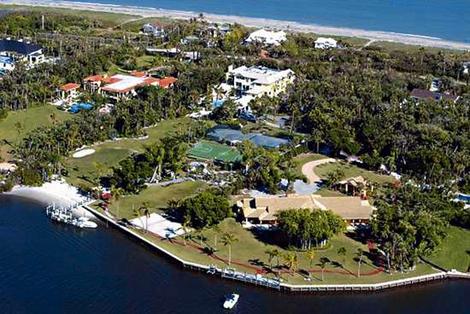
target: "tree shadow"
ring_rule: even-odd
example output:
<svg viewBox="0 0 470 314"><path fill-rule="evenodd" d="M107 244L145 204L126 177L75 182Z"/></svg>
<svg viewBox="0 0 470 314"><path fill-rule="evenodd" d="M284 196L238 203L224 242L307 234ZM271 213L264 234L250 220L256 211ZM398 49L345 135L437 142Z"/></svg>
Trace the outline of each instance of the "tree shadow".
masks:
<svg viewBox="0 0 470 314"><path fill-rule="evenodd" d="M279 230L273 229L272 229L251 228L250 231L253 234L256 239L266 244L267 244L280 247L286 249L288 248L288 242L287 240L282 234Z"/></svg>

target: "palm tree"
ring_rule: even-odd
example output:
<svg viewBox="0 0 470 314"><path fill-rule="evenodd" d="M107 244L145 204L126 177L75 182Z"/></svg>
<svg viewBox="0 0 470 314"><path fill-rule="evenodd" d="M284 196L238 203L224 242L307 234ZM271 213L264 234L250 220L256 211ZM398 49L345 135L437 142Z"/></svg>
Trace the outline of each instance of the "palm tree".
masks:
<svg viewBox="0 0 470 314"><path fill-rule="evenodd" d="M272 263L273 259L279 255L279 253L277 249L267 249L264 253L268 255L268 261L270 265L270 269L272 269Z"/></svg>
<svg viewBox="0 0 470 314"><path fill-rule="evenodd" d="M150 216L150 212L148 208L149 207L149 203L148 202L144 202L140 208L134 210L134 216L140 219L141 222L144 227L144 231L147 232L148 226L148 219ZM142 220L142 216L145 216L146 220L144 225Z"/></svg>
<svg viewBox="0 0 470 314"><path fill-rule="evenodd" d="M308 258L310 263L310 267L312 267L313 263L313 262L315 258L316 253L315 250L311 249L306 252L307 258Z"/></svg>
<svg viewBox="0 0 470 314"><path fill-rule="evenodd" d="M293 252L288 252L283 256L284 262L285 260L286 265L291 272L292 273L294 273L297 268L298 264L298 260L297 256L298 255Z"/></svg>
<svg viewBox="0 0 470 314"><path fill-rule="evenodd" d="M363 250L360 248L358 248L357 251L356 256L357 254L358 268L357 273L357 277L360 277L360 272L363 256Z"/></svg>
<svg viewBox="0 0 470 314"><path fill-rule="evenodd" d="M331 262L330 261L326 256L325 258L324 256L320 258L320 262L319 265L321 268L321 280L324 281L324 270L327 264Z"/></svg>
<svg viewBox="0 0 470 314"><path fill-rule="evenodd" d="M214 225L212 229L213 229L214 233L214 246L216 249L218 242L218 235L220 234L221 230L219 226L218 225Z"/></svg>
<svg viewBox="0 0 470 314"><path fill-rule="evenodd" d="M123 188L117 187L113 185L111 188L111 194L114 199L116 202L116 217L119 218L119 201L124 192Z"/></svg>
<svg viewBox="0 0 470 314"><path fill-rule="evenodd" d="M232 244L233 244L238 241L238 240L233 233L225 233L222 237L222 239L221 240L224 246L228 246L229 253L229 257L228 264L230 267L231 263L231 252Z"/></svg>
<svg viewBox="0 0 470 314"><path fill-rule="evenodd" d="M345 261L345 257L347 252L345 247L341 247L337 250L337 254L342 257L342 260L343 266L344 268Z"/></svg>
<svg viewBox="0 0 470 314"><path fill-rule="evenodd" d="M183 236L183 241L185 246L187 245L186 241L188 234L189 229L188 228L190 224L190 221L188 217L185 217L185 218L182 224L182 228L184 233Z"/></svg>

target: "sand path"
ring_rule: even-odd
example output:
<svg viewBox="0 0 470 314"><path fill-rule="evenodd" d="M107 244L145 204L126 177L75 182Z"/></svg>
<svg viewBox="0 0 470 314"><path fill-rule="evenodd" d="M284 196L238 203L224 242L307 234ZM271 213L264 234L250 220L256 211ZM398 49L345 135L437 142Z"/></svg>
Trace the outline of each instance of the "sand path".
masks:
<svg viewBox="0 0 470 314"><path fill-rule="evenodd" d="M302 172L307 178L309 183L311 184L322 181L322 179L316 174L314 170L317 166L328 163L336 162L336 159L332 158L326 158L324 159L316 160L309 162L305 163L302 167Z"/></svg>

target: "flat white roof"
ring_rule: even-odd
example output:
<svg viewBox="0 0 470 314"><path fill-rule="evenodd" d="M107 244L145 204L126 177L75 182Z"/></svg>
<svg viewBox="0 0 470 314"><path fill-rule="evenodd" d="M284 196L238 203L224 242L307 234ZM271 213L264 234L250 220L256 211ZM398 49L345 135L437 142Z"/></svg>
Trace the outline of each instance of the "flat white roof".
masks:
<svg viewBox="0 0 470 314"><path fill-rule="evenodd" d="M267 84L271 84L286 77L287 75L295 73L289 69L281 71L282 70L277 70L259 66L245 67L247 66L241 66L241 67L234 69L228 73L235 75L240 75L240 76L254 80L256 83L264 85Z"/></svg>
<svg viewBox="0 0 470 314"><path fill-rule="evenodd" d="M116 81L118 82L108 84L103 87L104 90L119 92L125 92L134 89L140 85L144 84L146 78L144 77L137 77L126 75L118 74L110 77L110 79L115 79L120 81Z"/></svg>

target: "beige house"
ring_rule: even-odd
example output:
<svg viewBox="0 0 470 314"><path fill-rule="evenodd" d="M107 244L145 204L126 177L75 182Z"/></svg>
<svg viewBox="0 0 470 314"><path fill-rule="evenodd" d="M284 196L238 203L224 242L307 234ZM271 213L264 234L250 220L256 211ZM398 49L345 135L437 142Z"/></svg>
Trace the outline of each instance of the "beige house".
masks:
<svg viewBox="0 0 470 314"><path fill-rule="evenodd" d="M360 195L365 196L365 190L367 186L367 181L364 177L360 176L356 176L358 177L353 177L342 180L334 184L333 187L336 190L348 195L356 196Z"/></svg>
<svg viewBox="0 0 470 314"><path fill-rule="evenodd" d="M246 222L257 224L273 224L277 223L277 215L282 211L290 209L311 209L330 210L344 219L348 224L367 223L370 219L375 209L369 202L358 197L323 197L316 195L302 195L293 194L285 196L269 196L263 197L245 198L236 203L241 212Z"/></svg>

